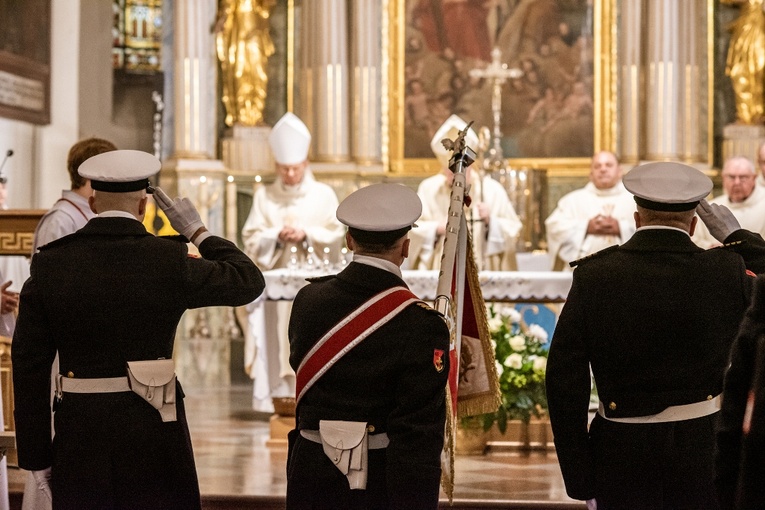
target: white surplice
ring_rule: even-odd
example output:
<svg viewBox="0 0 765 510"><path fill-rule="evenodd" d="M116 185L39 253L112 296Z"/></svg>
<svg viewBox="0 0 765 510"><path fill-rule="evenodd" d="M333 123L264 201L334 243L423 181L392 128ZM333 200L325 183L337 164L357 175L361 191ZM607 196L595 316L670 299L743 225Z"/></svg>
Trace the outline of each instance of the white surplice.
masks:
<svg viewBox="0 0 765 510"><path fill-rule="evenodd" d="M599 189L590 181L585 187L573 191L563 196L559 201L556 208L545 221L548 248L554 269L570 270L568 263L596 252L613 245L622 244L632 236L635 230L634 214L636 210L636 205L632 194L628 192L621 182L612 188ZM611 216L617 220L620 228L620 236L591 235L586 233L589 220L599 215Z"/></svg>
<svg viewBox="0 0 765 510"><path fill-rule="evenodd" d="M338 203L337 195L330 186L317 181L308 167L302 181L298 186L286 186L278 179L272 184L258 188L254 196L252 208L242 232L246 252L263 271L288 267L295 247L294 256L299 267L305 265L309 247L314 248L314 262L321 263L325 256L324 249L329 248L328 258L332 264L339 261L345 230L335 216ZM287 326L292 302L270 302L260 298L248 306L249 316L249 331L245 341L245 369L254 381L254 409L271 413L273 409L271 397L294 397L294 372L289 364L289 344L287 334ZM306 241L302 243L281 243L278 239L279 232L286 226L302 229L306 234Z"/></svg>
<svg viewBox="0 0 765 510"><path fill-rule="evenodd" d="M471 206L464 211L471 232L476 262L479 270L513 270L517 268L515 256L516 241L522 225L503 186L489 176L479 178L476 173L471 173L470 191ZM443 172L423 180L418 187L418 193L423 205L422 215L417 221L417 227L410 231L410 251L408 260L403 267L414 269L439 269L443 246L443 236L437 236L437 228L446 224L451 192ZM480 220L476 205L480 201L489 207L489 222L488 226Z"/></svg>

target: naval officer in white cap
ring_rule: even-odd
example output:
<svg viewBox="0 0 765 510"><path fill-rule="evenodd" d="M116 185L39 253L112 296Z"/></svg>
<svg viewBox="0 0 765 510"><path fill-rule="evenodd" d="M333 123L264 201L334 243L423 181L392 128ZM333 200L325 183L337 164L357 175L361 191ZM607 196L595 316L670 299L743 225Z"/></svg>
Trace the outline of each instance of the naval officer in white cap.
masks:
<svg viewBox="0 0 765 510"><path fill-rule="evenodd" d="M269 136L269 142L276 164L277 179L270 185L258 187L255 193L251 210L242 231L245 252L264 270L286 268L293 256L300 267L306 262L309 248L313 249L316 262L321 263L325 248L329 248L329 256L332 263L338 263L342 246L343 229L334 214L338 204L337 196L331 187L315 180L307 159L312 136L303 122L292 113L286 113L274 126ZM254 380L254 408L259 411L272 412L271 397L294 397L294 375L288 361L287 324L291 303L287 301L259 303L251 307L249 332L245 349L245 369Z"/></svg>
<svg viewBox="0 0 765 510"><path fill-rule="evenodd" d="M546 380L549 409L558 457L569 497L588 501L590 508L622 509L651 508L718 508L714 482L714 431L730 348L748 304L754 280L747 272L744 259L731 249L702 250L690 238L698 222L695 212L721 240L747 239L762 245L762 237L740 230L729 210L708 205L704 199L712 189L712 181L695 168L680 163L660 162L637 166L624 177L623 184L634 196L636 233L627 241L574 262L573 284L555 329L548 360ZM588 429L591 366L600 401L599 409Z"/></svg>
<svg viewBox="0 0 765 510"><path fill-rule="evenodd" d="M401 277L400 266L409 253L409 232L422 211L416 192L402 185L385 183L368 186L349 195L337 208L337 218L348 227L346 243L353 252L353 260L340 274L315 278L296 295L290 322L290 361L297 374L297 428L291 432L288 459L287 506L289 510L323 508L363 509L376 508L402 508L435 509L438 505L441 451L443 446L445 417L445 388L448 371L449 331L442 316L411 293ZM340 440L347 450L338 452L339 464L327 457L336 452L321 442L337 445ZM350 452L350 467L346 461Z"/></svg>
<svg viewBox="0 0 765 510"><path fill-rule="evenodd" d="M515 246L522 225L503 186L489 176L483 176L469 167L466 172L466 183L471 186L470 195L472 202L466 213L473 240L475 259L479 270L517 270ZM463 130L467 123L457 115L452 115L442 125L433 137L430 146L441 167L441 172L422 181L418 188L418 194L423 204L423 213L418 222L419 228L412 233L411 259L409 266L413 269L439 269L443 247L444 235L454 173L447 167L453 152L446 150L441 142L444 138L455 139L459 130ZM471 128L466 135L466 143L470 147L477 150L478 136Z"/></svg>
<svg viewBox="0 0 765 510"><path fill-rule="evenodd" d="M150 508L199 509L201 504L194 460L183 403L183 391L169 373L154 377L161 399L151 404L132 391L126 375L126 362L172 358L176 330L182 314L188 309L209 306L239 306L253 301L266 286L261 271L234 244L207 231L192 203L184 198L171 199L160 189L151 190L148 178L160 170L160 162L149 153L119 149L90 157L79 168L79 175L90 180L94 191L88 202L96 215L79 231L42 246L31 262L31 276L22 287L18 320L13 342L16 436L19 466L32 472L40 489L56 509ZM183 235L168 240L148 234L142 223L148 192L152 191L174 228ZM50 396L51 365L57 351L60 363L55 402L55 442L51 441ZM188 256L187 241L197 245L201 258ZM154 403L170 414L161 416Z"/></svg>

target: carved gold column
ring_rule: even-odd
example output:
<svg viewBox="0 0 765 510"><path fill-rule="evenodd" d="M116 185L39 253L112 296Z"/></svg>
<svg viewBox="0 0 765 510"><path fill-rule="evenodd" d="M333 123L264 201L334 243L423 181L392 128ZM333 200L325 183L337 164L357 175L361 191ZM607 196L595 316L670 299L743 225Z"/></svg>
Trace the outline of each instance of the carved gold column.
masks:
<svg viewBox="0 0 765 510"><path fill-rule="evenodd" d="M356 0L351 2L352 34L351 54L352 66L352 110L351 151L353 160L359 164L381 163L381 53L381 34L382 5L379 0Z"/></svg>
<svg viewBox="0 0 765 510"><path fill-rule="evenodd" d="M646 2L647 24L648 29L643 32L646 38L647 58L646 66L648 79L645 96L646 120L646 152L644 158L652 160L680 160L690 162L706 160L708 129L708 99L706 31L707 0L689 0L683 3L672 0L654 0Z"/></svg>
<svg viewBox="0 0 765 510"><path fill-rule="evenodd" d="M311 161L342 162L350 160L349 98L348 15L345 0L313 0L304 3L301 12L301 22L304 29L301 33L302 58L301 62L302 92L300 108L294 112L306 123L312 134Z"/></svg>

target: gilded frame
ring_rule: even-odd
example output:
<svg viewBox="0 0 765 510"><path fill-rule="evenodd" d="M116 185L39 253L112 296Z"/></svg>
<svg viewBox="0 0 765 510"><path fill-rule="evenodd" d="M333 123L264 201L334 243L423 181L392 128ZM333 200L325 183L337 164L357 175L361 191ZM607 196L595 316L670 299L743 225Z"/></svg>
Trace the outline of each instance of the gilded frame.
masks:
<svg viewBox="0 0 765 510"><path fill-rule="evenodd" d="M405 137L405 75L404 62L406 39L406 9L408 0L385 0L383 7L382 37L383 47L389 50L383 53L383 68L387 70L383 80L383 162L389 173L401 175L431 175L439 170L436 158L406 158L404 153ZM593 5L592 31L593 35L593 144L592 151L603 150L615 150L617 96L615 79L616 61L616 28L617 23L616 0L594 0ZM507 159L510 165L517 168L546 168L549 176L585 176L589 173L590 156L574 158L537 158Z"/></svg>

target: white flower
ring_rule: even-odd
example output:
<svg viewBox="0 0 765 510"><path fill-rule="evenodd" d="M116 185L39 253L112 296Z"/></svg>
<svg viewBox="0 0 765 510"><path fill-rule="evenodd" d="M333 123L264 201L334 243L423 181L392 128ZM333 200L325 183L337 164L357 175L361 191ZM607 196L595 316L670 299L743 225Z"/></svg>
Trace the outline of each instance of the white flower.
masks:
<svg viewBox="0 0 765 510"><path fill-rule="evenodd" d="M521 320L521 315L519 311L514 308L510 307L506 307L502 310L501 314L507 318L512 323L519 323Z"/></svg>
<svg viewBox="0 0 765 510"><path fill-rule="evenodd" d="M508 356L505 361L504 365L510 368L516 369L520 369L523 364L523 359L521 355L515 353Z"/></svg>
<svg viewBox="0 0 765 510"><path fill-rule="evenodd" d="M527 333L532 336L538 339L542 344L547 343L548 339L548 334L546 330L542 327L536 324L532 324L528 326Z"/></svg>
<svg viewBox="0 0 765 510"><path fill-rule="evenodd" d="M493 350L496 351L497 344L495 340L492 337L490 340L491 345Z"/></svg>
<svg viewBox="0 0 765 510"><path fill-rule="evenodd" d="M488 326L490 330L490 331L495 332L500 330L503 325L503 320L499 317L495 316L488 319Z"/></svg>
<svg viewBox="0 0 765 510"><path fill-rule="evenodd" d="M504 370L504 368L502 364L501 364L497 361L495 361L496 371L497 371L497 375L500 376L503 374Z"/></svg>
<svg viewBox="0 0 765 510"><path fill-rule="evenodd" d="M516 336L511 337L509 341L510 346L513 350L518 352L523 351L526 347L526 340L523 336L519 335L514 335Z"/></svg>
<svg viewBox="0 0 765 510"><path fill-rule="evenodd" d="M533 361L533 369L539 371L543 371L546 369L547 359L546 357L541 356L536 358Z"/></svg>

